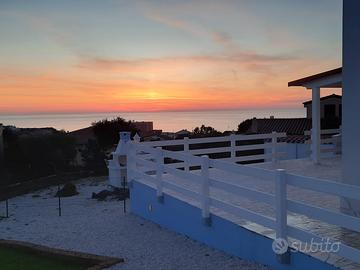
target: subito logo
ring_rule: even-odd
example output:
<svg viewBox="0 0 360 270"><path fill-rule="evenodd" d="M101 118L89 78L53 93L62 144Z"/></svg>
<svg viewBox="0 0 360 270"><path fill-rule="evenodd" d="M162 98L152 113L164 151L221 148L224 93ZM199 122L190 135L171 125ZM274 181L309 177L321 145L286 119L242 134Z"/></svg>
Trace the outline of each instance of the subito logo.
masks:
<svg viewBox="0 0 360 270"><path fill-rule="evenodd" d="M281 254L285 254L288 251L289 245L287 240L282 238L278 238L274 240L272 244L272 248L275 253L281 255Z"/></svg>

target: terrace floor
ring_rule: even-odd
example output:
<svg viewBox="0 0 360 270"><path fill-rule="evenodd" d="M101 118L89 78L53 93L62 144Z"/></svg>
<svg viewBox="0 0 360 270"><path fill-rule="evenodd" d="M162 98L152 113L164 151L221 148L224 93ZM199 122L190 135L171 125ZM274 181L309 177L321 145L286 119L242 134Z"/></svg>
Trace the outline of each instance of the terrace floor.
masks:
<svg viewBox="0 0 360 270"><path fill-rule="evenodd" d="M256 167L273 170L278 169L284 169L288 172L293 174L324 179L334 181L341 181L341 162L340 158L330 158L322 160L321 164L315 166L309 159L288 160L279 162L275 164L269 163L262 163L250 165ZM334 240L339 241L356 248L360 248L360 233L350 231L340 227L331 225L298 214L288 213L288 223L293 226L306 230L322 237L329 237ZM339 198L335 196L290 186L288 186L288 197L289 199L339 212L340 202ZM274 193L275 189L273 181L263 180L251 177L229 173L215 169L210 169L209 176L214 179L236 184L245 187L268 193ZM215 198L219 199L266 216L275 217L275 213L274 208L264 203L256 202L243 197L233 195L217 189L211 188L210 195ZM230 215L215 208L210 211L251 230L271 238L275 238L275 232L272 230L251 222ZM311 255L343 269L360 269L360 265L352 262L332 253L308 253ZM188 189L199 192L200 188L199 184L181 179L171 175L165 175L164 180L173 182ZM187 202L194 205L199 206L199 202L185 197L173 191L164 189L166 192ZM198 175L199 171L192 171L194 173Z"/></svg>

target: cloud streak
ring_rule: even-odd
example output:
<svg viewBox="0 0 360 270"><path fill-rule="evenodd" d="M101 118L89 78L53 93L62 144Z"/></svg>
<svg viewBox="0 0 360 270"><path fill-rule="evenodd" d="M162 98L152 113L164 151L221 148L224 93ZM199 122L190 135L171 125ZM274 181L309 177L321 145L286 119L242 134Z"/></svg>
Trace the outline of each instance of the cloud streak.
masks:
<svg viewBox="0 0 360 270"><path fill-rule="evenodd" d="M265 55L252 52L238 52L230 55L226 54L203 55L183 56L177 56L153 58L127 59L109 59L97 57L81 57L79 62L75 66L78 68L100 71L117 71L115 72L139 71L149 69L155 69L159 67L170 68L170 70L172 65L174 69L179 68L187 69L190 66L194 67L195 66L209 65L216 68L217 67L221 68L221 65L234 65L240 68L242 67L256 73L254 66L268 66L269 70L273 64L274 65L281 63L288 63L297 61L297 58L289 55Z"/></svg>

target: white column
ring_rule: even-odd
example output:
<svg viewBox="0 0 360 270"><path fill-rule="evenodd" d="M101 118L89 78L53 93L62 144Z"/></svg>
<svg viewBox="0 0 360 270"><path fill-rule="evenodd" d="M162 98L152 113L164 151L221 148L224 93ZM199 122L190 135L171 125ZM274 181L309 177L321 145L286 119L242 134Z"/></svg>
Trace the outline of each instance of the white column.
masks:
<svg viewBox="0 0 360 270"><path fill-rule="evenodd" d="M320 117L320 88L318 87L313 87L312 90L312 130L311 137L312 143L311 147L312 155L312 159L315 164L318 164L320 160L320 140L321 136Z"/></svg>

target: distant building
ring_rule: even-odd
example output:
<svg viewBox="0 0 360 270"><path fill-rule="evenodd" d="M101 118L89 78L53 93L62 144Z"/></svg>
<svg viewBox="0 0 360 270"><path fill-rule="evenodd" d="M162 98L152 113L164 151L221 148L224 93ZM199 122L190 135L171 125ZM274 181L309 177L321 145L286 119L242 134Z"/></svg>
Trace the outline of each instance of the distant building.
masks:
<svg viewBox="0 0 360 270"><path fill-rule="evenodd" d="M162 132L162 137L163 135L166 139L167 137L167 140L174 139L175 137L175 133L173 132Z"/></svg>
<svg viewBox="0 0 360 270"><path fill-rule="evenodd" d="M185 137L189 137L191 134L191 132L185 129L183 129L175 133L175 138L177 139L181 139Z"/></svg>
<svg viewBox="0 0 360 270"><path fill-rule="evenodd" d="M259 119L255 118L251 119L251 123L245 133L251 133L262 134L274 132L285 133L289 135L304 135L306 130L307 131L311 129L311 119L305 118L274 118L269 118Z"/></svg>
<svg viewBox="0 0 360 270"><path fill-rule="evenodd" d="M162 130L154 130L153 127L153 122L151 121L137 121L133 122L133 123L137 130L138 129L140 137L145 138L149 137L160 136L162 132Z"/></svg>
<svg viewBox="0 0 360 270"><path fill-rule="evenodd" d="M12 126L5 126L3 128L20 137L39 137L49 135L51 135L57 132L59 132L54 128L49 127L41 128L19 128Z"/></svg>
<svg viewBox="0 0 360 270"><path fill-rule="evenodd" d="M239 125L239 132L247 134L262 134L274 132L285 133L288 135L287 142L304 142L310 138L310 136L306 135L306 131L310 131L312 127L312 122L311 118L312 112L312 101L307 101L302 104L307 110L306 118L274 118L274 117L259 119L255 118L246 120ZM321 123L322 129L340 128L342 114L341 112L342 108L341 103L342 97L339 95L334 94L320 98L321 106Z"/></svg>
<svg viewBox="0 0 360 270"><path fill-rule="evenodd" d="M153 130L153 122L151 121L136 121L132 123L134 124L134 126L141 132L145 133L152 132Z"/></svg>
<svg viewBox="0 0 360 270"><path fill-rule="evenodd" d="M327 118L327 119L332 118L337 118L341 119L342 117L342 96L334 94L320 98L320 116L322 119ZM303 104L306 109L306 114L308 119L312 119L312 102L311 100L303 103Z"/></svg>

